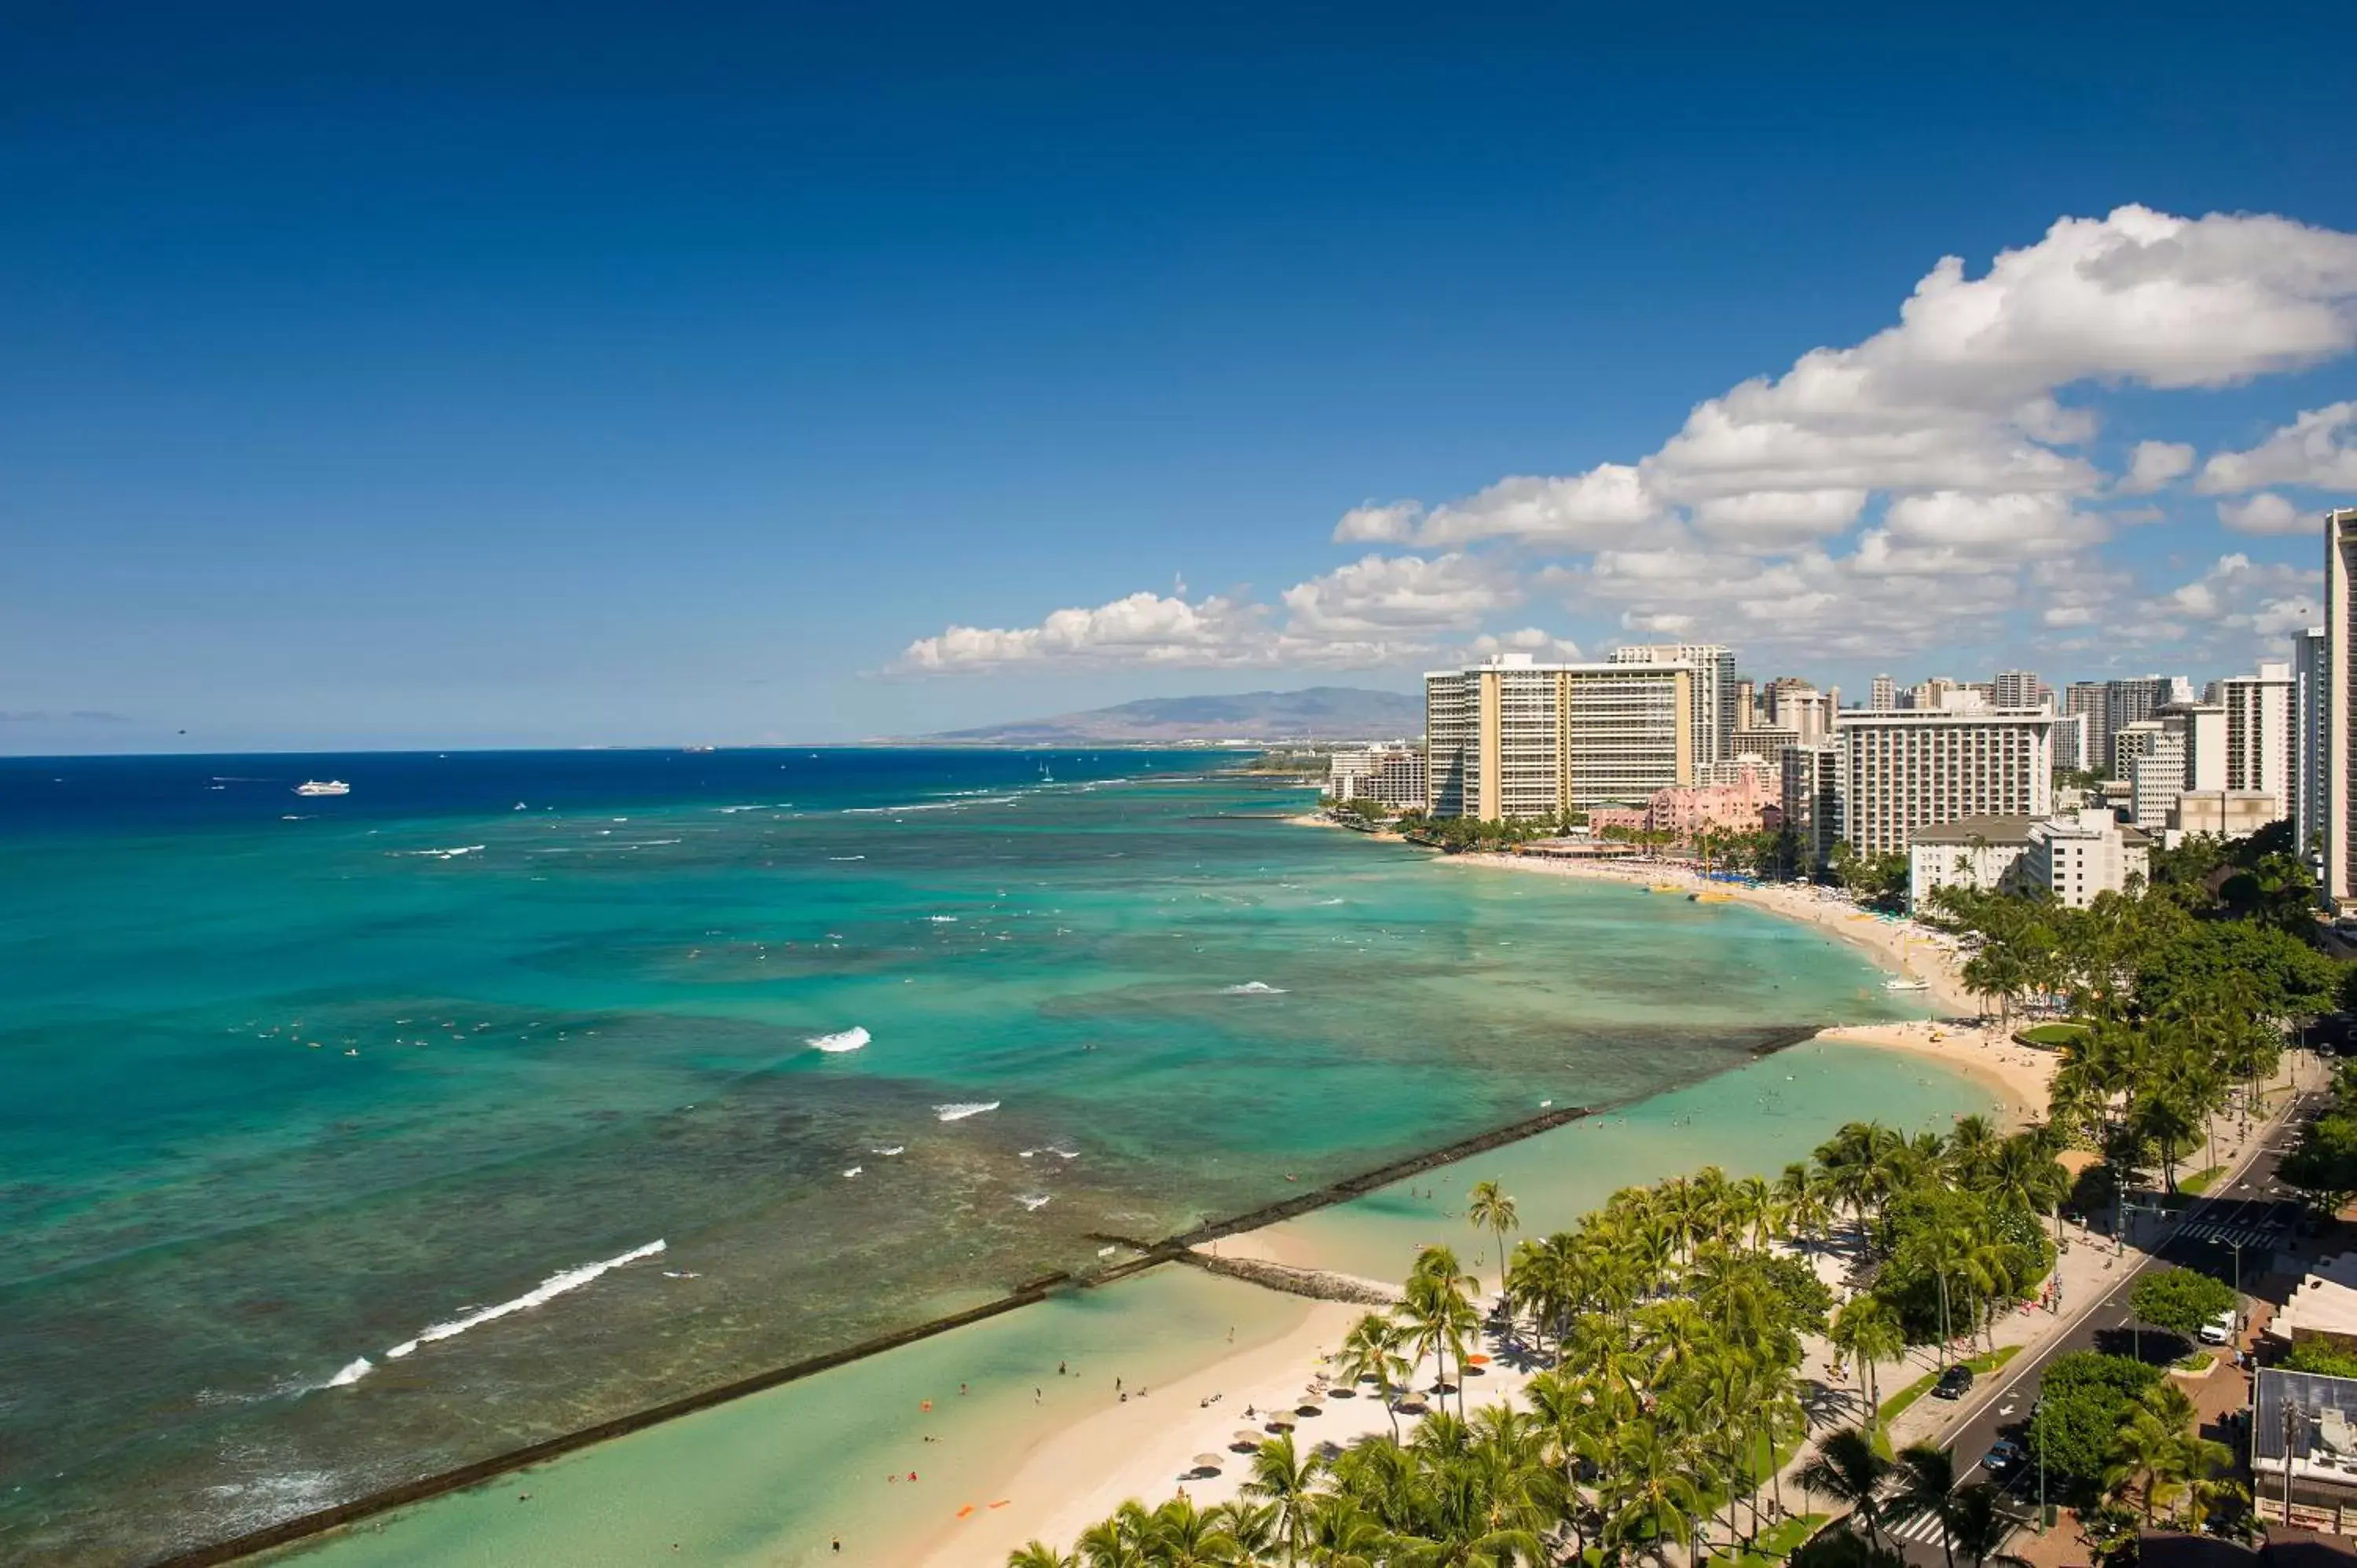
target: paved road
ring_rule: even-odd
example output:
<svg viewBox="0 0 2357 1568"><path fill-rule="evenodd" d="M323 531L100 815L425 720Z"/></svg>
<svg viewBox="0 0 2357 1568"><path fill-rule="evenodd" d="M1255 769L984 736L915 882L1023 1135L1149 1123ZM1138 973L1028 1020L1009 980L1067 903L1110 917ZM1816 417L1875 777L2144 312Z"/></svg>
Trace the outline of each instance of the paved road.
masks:
<svg viewBox="0 0 2357 1568"><path fill-rule="evenodd" d="M2151 1255L2173 1265L2196 1268L2233 1283L2239 1243L2245 1284L2265 1272L2273 1247L2290 1240L2303 1208L2276 1182L2276 1165L2292 1145L2298 1126L2324 1104L2325 1095L2303 1094L2292 1115L2230 1189L2193 1202L2171 1237ZM2093 1348L2134 1354L2136 1338L2126 1298L2146 1256L2132 1248L2118 1261L2119 1278L2064 1337L2020 1358L1995 1376L1996 1390L1944 1444L1957 1457L1960 1482L1984 1479L1979 1461L2001 1434L2020 1440L2046 1365L2065 1351ZM1914 1568L1931 1568L1943 1563L1938 1526L1920 1520L1897 1529L1902 1550ZM2034 1464L2003 1479L2024 1520L2035 1515L2039 1479ZM2162 1223L2150 1215L2140 1215L2131 1239L2153 1235ZM2147 1334L2143 1345L2158 1359L2168 1336Z"/></svg>

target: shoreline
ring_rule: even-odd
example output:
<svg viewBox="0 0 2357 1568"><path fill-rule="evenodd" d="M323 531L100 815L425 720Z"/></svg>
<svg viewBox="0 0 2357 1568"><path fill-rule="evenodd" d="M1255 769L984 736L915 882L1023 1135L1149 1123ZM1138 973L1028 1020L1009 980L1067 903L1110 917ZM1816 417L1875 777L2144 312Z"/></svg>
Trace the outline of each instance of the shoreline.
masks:
<svg viewBox="0 0 2357 1568"><path fill-rule="evenodd" d="M691 1414L1062 1294L1088 1292L1184 1259L1186 1251L1315 1269L1318 1260L1286 1243L1280 1225L1338 1206L1390 1184L1579 1122L1593 1112L1568 1107L1486 1131L1151 1243L1111 1237L1138 1254L1085 1276L1061 1273L1029 1281L979 1307L701 1391L515 1450L162 1560L156 1568L193 1568L318 1541L351 1525L436 1498L484 1487L515 1472ZM1007 1510L944 1522L925 1533L909 1561L945 1565L998 1559L1033 1536L1054 1542L1069 1538L1134 1494L1163 1498L1182 1485L1201 1503L1234 1495L1242 1466L1230 1464L1218 1480L1188 1481L1159 1456L1160 1441L1211 1406L1185 1402L1217 1397L1227 1412L1218 1424L1242 1427L1243 1406L1284 1394L1368 1307L1297 1296L1299 1321L1275 1338L1242 1347L1169 1383L1150 1414L1144 1397L1084 1415L1037 1440L1017 1464ZM1469 854L1439 860L1647 886L1674 879L1812 924L1903 975L1917 932L1793 889L1738 889L1662 866L1631 874L1522 857ZM1795 1038L1928 1055L2000 1096L2017 1123L2043 1103L2043 1075L2027 1061L2002 1062L2002 1050L2029 1054L1950 1023L1832 1026ZM1304 1439L1343 1440L1388 1426L1380 1401L1337 1402L1302 1425ZM1946 1003L1963 995L1949 953L1927 942L1933 997ZM1511 1392L1514 1380L1497 1368L1480 1391L1485 1402ZM982 1537L1011 1539L977 1560Z"/></svg>
<svg viewBox="0 0 2357 1568"><path fill-rule="evenodd" d="M1978 1000L1965 988L1953 941L1916 923L1869 914L1837 897L1801 885L1745 886L1706 880L1688 868L1673 865L1597 865L1504 854L1470 853L1442 858L1438 863L1544 875L1625 886L1636 891L1674 885L1680 893L1709 892L1733 902L1811 927L1861 952L1896 978L1926 982L1924 995L1943 1016L1909 1022L1832 1025L1817 1032L1816 1039L1926 1055L1989 1087L2007 1103L2007 1131L2042 1119L2057 1058L2014 1043L2008 1034L1983 1016Z"/></svg>

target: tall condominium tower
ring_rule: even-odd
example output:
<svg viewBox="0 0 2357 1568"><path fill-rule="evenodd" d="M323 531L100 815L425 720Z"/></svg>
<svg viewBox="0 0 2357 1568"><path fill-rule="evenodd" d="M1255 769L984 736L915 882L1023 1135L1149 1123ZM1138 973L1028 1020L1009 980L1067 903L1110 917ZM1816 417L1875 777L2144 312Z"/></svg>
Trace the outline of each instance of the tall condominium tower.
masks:
<svg viewBox="0 0 2357 1568"><path fill-rule="evenodd" d="M1868 710L1874 712L1895 711L1897 704L1895 682L1889 674L1883 673L1873 676L1869 689Z"/></svg>
<svg viewBox="0 0 2357 1568"><path fill-rule="evenodd" d="M1977 816L2044 816L2051 812L2052 713L2043 710L1856 712L1846 714L1832 738L1839 757L1842 800L1842 838L1860 854L1878 854L1905 851L1913 830Z"/></svg>
<svg viewBox="0 0 2357 1568"><path fill-rule="evenodd" d="M1708 766L1732 755L1728 748L1734 731L1748 725L1748 716L1740 712L1738 684L1735 671L1735 653L1724 645L1628 645L1612 650L1612 663L1683 664L1695 672L1692 701L1695 703L1695 737L1696 767Z"/></svg>
<svg viewBox="0 0 2357 1568"><path fill-rule="evenodd" d="M2061 712L2083 716L2084 722L2078 767L2090 769L2105 768L2112 754L2111 728L2108 722L2107 689L2104 682L2073 682L2062 694Z"/></svg>
<svg viewBox="0 0 2357 1568"><path fill-rule="evenodd" d="M2294 639L2294 707L2295 786L2291 806L2297 843L2302 854L2313 854L2320 844L2323 829L2325 746L2324 724L2328 703L2329 663L2325 627L2311 627L2298 633Z"/></svg>
<svg viewBox="0 0 2357 1568"><path fill-rule="evenodd" d="M1994 706L2009 709L2028 709L2039 706L2050 698L2050 694L2043 682L2030 671L1999 671L1991 683L1990 698Z"/></svg>
<svg viewBox="0 0 2357 1568"><path fill-rule="evenodd" d="M2219 682L2221 702L2225 711L2222 789L2272 793L2281 814L2289 815L2294 806L2298 777L2295 718L2296 694L2291 664L2286 661L2260 661L2255 674L2229 677Z"/></svg>
<svg viewBox="0 0 2357 1568"><path fill-rule="evenodd" d="M1684 663L1539 664L1525 655L1506 655L1460 669L1426 673L1427 798L1432 814L1494 820L1551 816L1563 810L1646 801L1657 789L1695 782L1695 669Z"/></svg>
<svg viewBox="0 0 2357 1568"><path fill-rule="evenodd" d="M2106 736L2114 736L2128 725L2148 720L2178 696L2176 679L2158 675L2107 682L2105 688ZM2107 747L2102 758L2104 767L2117 772L2116 759L2107 739Z"/></svg>
<svg viewBox="0 0 2357 1568"><path fill-rule="evenodd" d="M2357 806L2357 779L2352 779L2352 703L2357 703L2357 507L2329 511L2325 520L2325 632L2327 669L2323 684L2323 776L2324 893L2335 904L2347 903L2357 891L2357 822L2351 818Z"/></svg>

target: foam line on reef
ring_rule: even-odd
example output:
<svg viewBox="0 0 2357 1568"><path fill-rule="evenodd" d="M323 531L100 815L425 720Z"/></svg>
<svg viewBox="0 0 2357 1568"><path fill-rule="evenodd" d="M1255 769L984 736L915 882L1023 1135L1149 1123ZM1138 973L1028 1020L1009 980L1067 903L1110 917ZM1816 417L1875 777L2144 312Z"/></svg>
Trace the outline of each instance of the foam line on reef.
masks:
<svg viewBox="0 0 2357 1568"><path fill-rule="evenodd" d="M515 1471L1039 1303L1059 1293L1108 1284L1167 1263L1197 1262L1192 1247L1351 1200L1393 1182L1555 1129L1592 1114L1588 1107L1558 1108L1395 1161L1241 1215L1211 1221L1155 1242L1092 1233L1086 1240L1121 1245L1135 1255L1082 1276L1062 1270L1020 1283L1006 1294L971 1308L704 1390L459 1466L425 1476L152 1563L146 1568L211 1568L320 1534L397 1509L483 1484Z"/></svg>

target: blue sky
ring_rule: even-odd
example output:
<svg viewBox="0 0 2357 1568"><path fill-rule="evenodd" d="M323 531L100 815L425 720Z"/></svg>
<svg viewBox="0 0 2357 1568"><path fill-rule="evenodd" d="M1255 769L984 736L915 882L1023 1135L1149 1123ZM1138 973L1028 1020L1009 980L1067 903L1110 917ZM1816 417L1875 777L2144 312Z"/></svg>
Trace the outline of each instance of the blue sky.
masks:
<svg viewBox="0 0 2357 1568"><path fill-rule="evenodd" d="M1338 682L1395 687L1464 650L1685 637L1734 642L1748 670L1860 684L1870 672L2222 673L2271 649L2315 600L2315 512L2357 489L2357 145L2333 123L2356 27L2340 8L2164 17L2147 5L1802 21L1739 7L1603 20L1566 6L598 9L231 6L19 16L0 81L0 750L845 739L985 722L1151 694ZM1695 408L1824 349L1821 371L1716 405L1739 416L1674 443ZM1962 259L1961 286L1894 335L1903 303L1945 255Z"/></svg>

